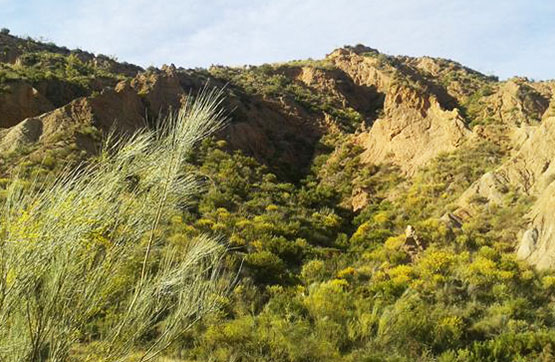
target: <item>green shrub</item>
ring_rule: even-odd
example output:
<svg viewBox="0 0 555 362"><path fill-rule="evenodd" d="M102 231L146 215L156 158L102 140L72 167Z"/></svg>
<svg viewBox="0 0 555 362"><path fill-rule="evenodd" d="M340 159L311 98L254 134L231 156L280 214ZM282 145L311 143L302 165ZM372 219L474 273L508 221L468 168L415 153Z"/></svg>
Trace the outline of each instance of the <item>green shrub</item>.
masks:
<svg viewBox="0 0 555 362"><path fill-rule="evenodd" d="M76 343L84 339L96 338L98 358L106 360L127 359L131 353L141 349L142 360L153 359L202 316L213 311L225 286L219 280L221 260L224 247L206 235L192 239L180 260L173 259L172 252L165 256L160 255L161 240L158 228L171 211L186 197L191 198L199 192L197 180L180 172L185 156L199 140L218 129L222 122L218 93L211 92L204 94L177 114L165 120L164 126L156 130L143 130L128 139L109 144L95 164L73 171L67 171L38 191L24 190L16 180L8 188L0 216L0 304L0 359L8 361L67 360ZM136 178L135 184L128 183L131 176ZM90 330L95 325L100 329Z"/></svg>

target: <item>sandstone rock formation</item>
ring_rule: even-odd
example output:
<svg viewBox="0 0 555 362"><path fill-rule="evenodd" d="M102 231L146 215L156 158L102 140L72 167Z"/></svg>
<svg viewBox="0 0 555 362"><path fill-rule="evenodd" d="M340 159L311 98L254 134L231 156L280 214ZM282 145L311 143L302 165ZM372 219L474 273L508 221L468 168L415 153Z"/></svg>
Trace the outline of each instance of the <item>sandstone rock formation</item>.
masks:
<svg viewBox="0 0 555 362"><path fill-rule="evenodd" d="M464 120L457 109L449 110L430 89L422 88L426 83L419 83L414 74L397 69L380 57L367 57L345 49L340 49L327 56L337 67L345 71L356 83L373 87L386 96L382 114L374 123L371 129L359 136L358 141L365 149L362 158L367 163L391 162L400 166L406 174L413 174L418 168L437 155L455 149L470 132L466 127Z"/></svg>
<svg viewBox="0 0 555 362"><path fill-rule="evenodd" d="M37 142L42 134L43 130L43 124L40 119L30 118L9 129L0 130L0 152L11 152L20 147L32 143Z"/></svg>
<svg viewBox="0 0 555 362"><path fill-rule="evenodd" d="M366 149L361 158L368 163L380 163L386 161L399 165L406 174L412 174L421 166L440 153L454 150L470 132L466 127L462 118L457 110L450 111L444 110L433 96L422 95L409 88L395 87L387 93L384 107L385 115L374 122L373 127L366 133L361 134L357 141Z"/></svg>
<svg viewBox="0 0 555 362"><path fill-rule="evenodd" d="M208 70L187 70L173 66L146 70L103 56L20 39L0 33L0 43L6 47L0 61L11 64L24 61L24 53L46 51L65 56L73 55L82 61L122 75L109 80L93 79L85 94L77 83L65 82L61 79L33 81L13 80L4 83L0 96L0 151L8 153L26 145L35 146L36 151L56 145L63 139L82 139L78 142L89 154L94 149L82 131L90 126L104 132L113 129L123 132L131 132L180 107L190 95L194 95L207 85L224 88L232 122L217 136L226 140L230 149L239 149L271 167L280 176L293 180L306 174L322 146L322 136L342 134L344 141L361 147L362 152L350 157L359 157L362 168L384 163L396 165L408 179L438 155L456 150L462 145L487 140L503 148L510 157L496 170L486 173L459 198L457 211L446 210L444 221L452 227L458 227L474 215L474 201L503 205L509 192L514 191L536 197L536 201L527 216L530 221L516 254L541 268L555 267L555 82L533 82L522 77L501 82L446 59L386 56L371 48L359 46L336 49L323 60L259 67L258 72L250 72L251 68L223 68L223 72ZM354 180L342 205L356 212L363 209L374 195ZM408 231L407 240L417 241L414 233ZM269 79L268 85L256 77Z"/></svg>
<svg viewBox="0 0 555 362"><path fill-rule="evenodd" d="M555 182L551 182L551 184L542 192L538 194L537 199L529 215L531 222L530 226L523 235L517 250L517 257L526 260L540 269L551 269L555 268Z"/></svg>
<svg viewBox="0 0 555 362"><path fill-rule="evenodd" d="M529 124L535 121L539 121L545 112L549 104L549 97L546 95L542 95L533 87L529 83L526 79L514 78L500 85L497 92L493 94L486 100L489 104L483 117L496 117L504 124L520 126L522 124Z"/></svg>
<svg viewBox="0 0 555 362"><path fill-rule="evenodd" d="M551 113L547 112L540 125L535 129L528 140L523 143L518 152L498 169L483 176L468 190L463 194L459 202L462 207L456 212L465 219L472 216L472 201L479 197L485 202L503 205L505 201L505 194L511 189L536 197L536 201L527 217L531 220L529 229L523 235L517 254L521 258L526 259L540 268L550 268L555 267L555 148L555 118Z"/></svg>
<svg viewBox="0 0 555 362"><path fill-rule="evenodd" d="M6 89L0 90L0 128L8 128L18 124L21 120L47 112L55 108L50 101L44 97L41 93L26 82L11 82Z"/></svg>
<svg viewBox="0 0 555 362"><path fill-rule="evenodd" d="M426 245L421 239L417 233L414 227L410 225L408 225L405 231L405 240L402 246L402 250L403 250L410 256L411 260L415 260L418 256L418 254L425 250Z"/></svg>

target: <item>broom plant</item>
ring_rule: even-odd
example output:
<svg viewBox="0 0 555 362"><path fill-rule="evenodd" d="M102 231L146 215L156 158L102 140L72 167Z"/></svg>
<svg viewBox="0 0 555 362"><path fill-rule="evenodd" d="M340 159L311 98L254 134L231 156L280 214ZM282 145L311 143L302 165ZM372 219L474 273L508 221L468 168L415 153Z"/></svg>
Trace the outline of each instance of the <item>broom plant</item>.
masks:
<svg viewBox="0 0 555 362"><path fill-rule="evenodd" d="M180 206L186 204L203 189L196 175L182 174L184 160L198 142L221 128L226 120L221 107L222 92L204 90L194 100L190 98L179 112L172 113L155 127L142 129L130 136L109 136L98 158L87 165L64 171L58 178L46 183L40 190L30 191L15 179L8 188L5 200L0 210L0 361L71 361L76 344L94 340L94 358L109 361L125 360L140 350L138 360L145 361L156 357L193 324L215 308L219 297L228 289L222 277L222 258L226 252L222 242L203 234L188 242L185 250L160 252L164 243L161 225ZM102 331L90 331L91 323L100 321L105 324Z"/></svg>

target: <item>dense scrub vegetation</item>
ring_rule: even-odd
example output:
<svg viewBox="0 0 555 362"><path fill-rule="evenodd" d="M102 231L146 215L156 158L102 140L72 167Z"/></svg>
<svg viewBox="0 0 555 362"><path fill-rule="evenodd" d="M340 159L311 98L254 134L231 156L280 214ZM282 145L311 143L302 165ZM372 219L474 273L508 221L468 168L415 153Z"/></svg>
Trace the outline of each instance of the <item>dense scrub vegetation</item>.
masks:
<svg viewBox="0 0 555 362"><path fill-rule="evenodd" d="M228 240L232 252L225 260L226 268L240 271L233 289L218 299L220 308L190 329L185 329L168 354L182 360L248 360L311 361L319 360L374 361L451 360L474 361L550 360L555 346L553 303L555 274L538 272L514 258L513 247L529 200L510 190L506 193L508 207L492 208L474 200L479 216L461 226L445 215L459 195L479 176L497 166L507 157L506 150L491 142L470 143L451 153L441 155L408 181L391 165L361 166L359 158L361 149L353 145L349 134L341 133L323 138L311 172L297 183L281 180L254 159L239 152L228 153L225 141L205 140L197 151L189 153L182 172L202 176L209 189L171 213L172 217L160 225L160 243L152 256L155 264L171 255L179 261L191 240L207 235ZM121 312L120 294L135 283L138 259L133 257L125 274L119 281L100 317L89 319L76 339L81 342L74 356L97 358L98 340L110 335ZM367 206L355 214L348 205L354 190L364 190L369 196ZM58 171L61 166L30 162L26 167L27 176ZM142 337L144 341L155 338L155 334Z"/></svg>
<svg viewBox="0 0 555 362"><path fill-rule="evenodd" d="M499 210L483 208L475 221L458 228L441 218L441 213L477 177L500 162L503 155L496 146L485 144L474 145L440 157L409 182L396 175L395 168L380 166L358 181L374 193L370 204L357 215L340 206L341 187L349 178L338 178L337 184L321 178L317 169L298 185L282 182L252 159L238 153L231 155L220 150L217 143L206 146L192 161L212 182L211 190L199 200L196 206L174 221L175 239L204 232L226 235L235 249L235 263L243 263L240 282L226 301L226 307L190 332L174 354L186 359L211 360L385 360L400 361L425 360L498 361L551 359L555 338L553 331L553 274L539 274L526 264L515 260L512 249L527 200L510 193L509 207ZM410 223L419 241L417 248L410 246L403 231Z"/></svg>
<svg viewBox="0 0 555 362"><path fill-rule="evenodd" d="M13 79L18 79L29 80L33 82L37 82L44 79L53 78L64 79L82 86L87 86L92 79L103 78L117 78L117 76L100 67L96 67L90 63L84 62L75 55L64 56L59 54L46 52L37 52L35 53L27 53L20 57L17 64L14 65L3 63L0 75L0 80L4 82Z"/></svg>
<svg viewBox="0 0 555 362"><path fill-rule="evenodd" d="M118 82L135 75L141 68L124 62L120 63L114 58L100 54L96 55L78 49L72 50L49 43L42 42L31 38L24 39L9 35L8 29L0 34L0 94L10 92L10 88L13 83L28 83L36 89L50 101L55 107L61 107L77 97L87 96L100 91L107 86L114 86Z"/></svg>
<svg viewBox="0 0 555 362"><path fill-rule="evenodd" d="M218 79L228 82L238 88L243 94L241 99L246 103L250 102L248 96L256 95L275 98L285 97L295 102L305 110L309 112L320 112L328 114L337 121L343 130L353 132L363 121L363 116L353 108L342 106L342 101L333 95L320 90L316 91L300 81L292 79L290 73L294 74L300 71L302 66L307 66L325 71L333 69L327 61L295 61L290 63L272 65L268 64L246 69L241 68L217 67L210 68L210 75Z"/></svg>
<svg viewBox="0 0 555 362"><path fill-rule="evenodd" d="M244 105L256 100L283 101L313 115L328 114L338 126L318 140L309 172L287 178L241 151L231 151L224 139L206 138L194 151L191 146L215 127L206 124L194 138L178 123L171 123L169 129L145 131L130 139L122 139L106 152L91 154L79 148L75 138L83 136L100 145L104 134L92 125L82 125L48 145L21 147L0 157L0 360L142 361L159 357L162 351L169 360L190 361L552 361L555 357L555 272L539 272L515 258L514 247L532 200L516 190L505 189L505 206L493 206L478 198L471 200L475 215L463 225L452 213L461 194L483 174L494 169L510 156L499 121L488 117L483 99L492 94L492 79L445 61L446 71L436 77L422 75L398 59L369 51L365 56L377 58L380 69L396 72L399 81L419 89L435 90L439 84L452 93L460 91L453 83L466 84L459 106L471 126L486 126L492 138L470 139L453 152L441 154L408 179L393 164L361 164L362 149L353 140L362 124L372 122L379 108L358 111L344 105L334 92L316 91L292 75L307 66L326 73L335 70L327 61L304 61L245 68L214 67L202 74L230 84L228 91ZM0 85L21 79L36 84L50 78L70 83L87 93L98 79L116 80L124 76L76 57L32 48L17 65L1 64ZM182 118L221 116L210 101L209 112L187 112ZM365 206L353 212L353 199L363 194Z"/></svg>
<svg viewBox="0 0 555 362"><path fill-rule="evenodd" d="M127 78L123 75L115 73L101 65L97 65L90 61L84 61L74 54L67 56L45 51L26 53L20 57L17 64L0 63L0 92L9 91L10 83L16 81L24 81L28 82L38 89L44 89L50 100L57 106L61 106L76 97L89 95L94 91L98 91L107 85L114 85L119 81Z"/></svg>

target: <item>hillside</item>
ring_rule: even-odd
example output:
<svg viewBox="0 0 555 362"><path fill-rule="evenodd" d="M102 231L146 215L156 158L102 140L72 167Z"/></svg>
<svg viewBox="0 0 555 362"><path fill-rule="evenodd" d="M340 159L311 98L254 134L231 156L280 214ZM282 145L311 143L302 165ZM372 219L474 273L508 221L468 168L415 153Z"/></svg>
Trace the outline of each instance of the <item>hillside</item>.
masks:
<svg viewBox="0 0 555 362"><path fill-rule="evenodd" d="M226 260L228 269L238 271L237 282L218 310L182 336L167 353L178 360L375 361L473 361L552 360L555 346L555 163L555 81L534 81L517 77L502 82L447 59L389 56L360 44L334 50L323 59L239 67L212 66L208 69L185 69L172 66L144 69L103 56L15 37L0 33L0 184L3 202L12 178L21 178L29 190L68 168L95 162L109 132L123 138L144 127L151 127L206 88L222 88L230 123L188 156L185 171L205 177L208 189L159 228L161 240L157 253L186 247L188 240L203 233L224 237L232 248ZM96 359L94 341L108 326L111 313L122 313L109 305L90 321L73 356L77 359Z"/></svg>

